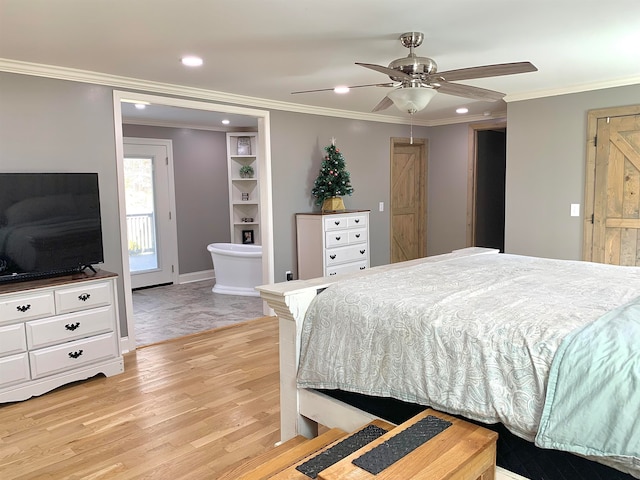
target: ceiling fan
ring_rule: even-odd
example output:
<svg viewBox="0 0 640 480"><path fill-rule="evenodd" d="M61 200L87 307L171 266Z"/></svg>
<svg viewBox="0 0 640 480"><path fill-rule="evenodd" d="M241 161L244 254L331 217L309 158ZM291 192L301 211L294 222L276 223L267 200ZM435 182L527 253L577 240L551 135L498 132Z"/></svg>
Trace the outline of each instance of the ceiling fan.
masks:
<svg viewBox="0 0 640 480"><path fill-rule="evenodd" d="M409 48L408 56L392 61L388 67L372 64L355 62L356 64L387 75L392 82L387 83L351 86L346 88L356 88L373 86L394 87L374 108L373 112L383 110L393 105L403 111L413 114L425 108L436 92L478 100L489 101L501 100L506 94L500 92L451 82L455 81L509 75L537 71L536 67L529 62L506 63L481 66L438 72L436 63L432 58L416 56L414 49L422 44L425 35L420 32L407 32L400 36L399 40L404 47ZM334 90L334 88L292 92L293 94L317 92Z"/></svg>

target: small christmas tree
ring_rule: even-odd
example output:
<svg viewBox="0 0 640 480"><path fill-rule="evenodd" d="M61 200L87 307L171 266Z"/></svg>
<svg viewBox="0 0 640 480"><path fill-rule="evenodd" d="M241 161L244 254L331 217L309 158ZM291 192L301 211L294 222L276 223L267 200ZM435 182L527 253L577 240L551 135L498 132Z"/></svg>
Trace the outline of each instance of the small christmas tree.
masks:
<svg viewBox="0 0 640 480"><path fill-rule="evenodd" d="M316 205L321 206L325 199L346 195L350 195L354 192L350 182L350 174L345 168L345 161L342 155L335 145L335 138L333 138L330 146L325 147L326 156L322 162L319 174L314 183L314 187L311 191L312 195L316 197Z"/></svg>

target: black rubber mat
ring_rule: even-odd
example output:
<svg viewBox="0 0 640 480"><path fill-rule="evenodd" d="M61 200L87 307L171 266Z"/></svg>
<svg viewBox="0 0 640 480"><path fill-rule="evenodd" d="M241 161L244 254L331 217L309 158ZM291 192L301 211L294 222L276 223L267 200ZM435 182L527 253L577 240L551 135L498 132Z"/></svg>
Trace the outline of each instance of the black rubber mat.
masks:
<svg viewBox="0 0 640 480"><path fill-rule="evenodd" d="M374 440L388 432L382 428L374 425L369 425L361 430L351 435L344 440L317 455L306 462L296 467L297 470L310 478L315 479L321 471L331 466Z"/></svg>
<svg viewBox="0 0 640 480"><path fill-rule="evenodd" d="M408 454L452 425L452 423L434 416L429 415L422 419L378 446L367 452L360 457L354 459L352 463L374 475L378 474Z"/></svg>

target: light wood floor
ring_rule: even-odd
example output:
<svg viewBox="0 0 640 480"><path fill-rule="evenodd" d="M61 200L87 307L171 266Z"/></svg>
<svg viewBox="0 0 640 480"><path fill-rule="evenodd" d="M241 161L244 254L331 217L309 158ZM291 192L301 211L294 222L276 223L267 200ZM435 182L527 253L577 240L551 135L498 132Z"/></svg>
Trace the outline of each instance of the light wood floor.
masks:
<svg viewBox="0 0 640 480"><path fill-rule="evenodd" d="M226 468L272 447L279 439L278 331L275 316L259 319L142 348L125 356L125 373L109 378L99 377L67 386L28 401L0 406L0 479L172 479L214 479Z"/></svg>

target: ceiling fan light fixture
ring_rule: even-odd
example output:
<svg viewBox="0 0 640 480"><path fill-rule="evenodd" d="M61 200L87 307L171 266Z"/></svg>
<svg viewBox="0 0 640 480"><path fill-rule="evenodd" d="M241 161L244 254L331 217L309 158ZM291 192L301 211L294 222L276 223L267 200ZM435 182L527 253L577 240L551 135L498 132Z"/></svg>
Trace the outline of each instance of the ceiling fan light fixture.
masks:
<svg viewBox="0 0 640 480"><path fill-rule="evenodd" d="M437 92L435 89L426 87L401 87L390 92L387 96L399 110L413 114L424 109L430 102Z"/></svg>

